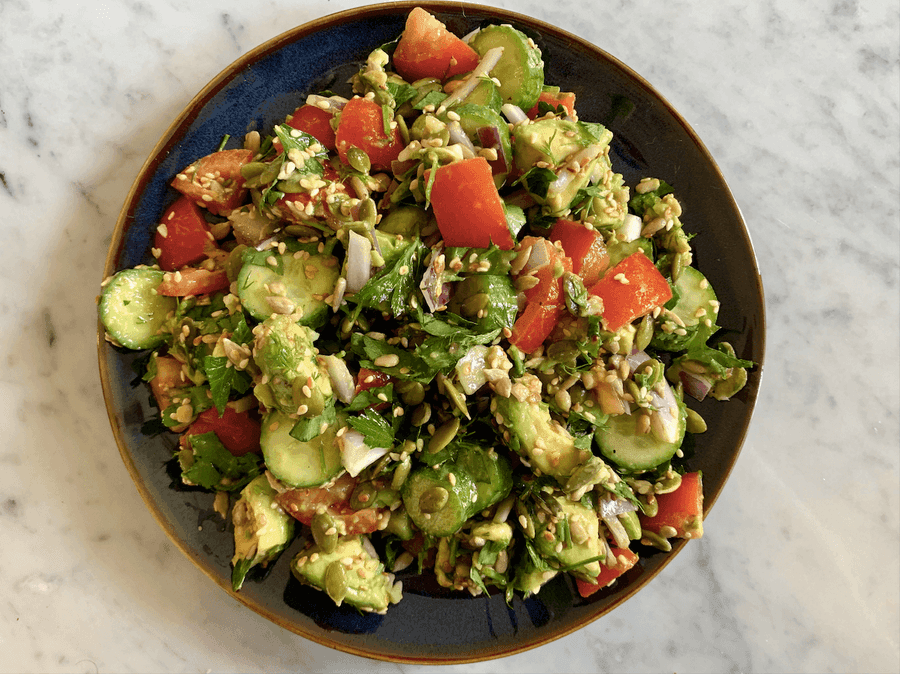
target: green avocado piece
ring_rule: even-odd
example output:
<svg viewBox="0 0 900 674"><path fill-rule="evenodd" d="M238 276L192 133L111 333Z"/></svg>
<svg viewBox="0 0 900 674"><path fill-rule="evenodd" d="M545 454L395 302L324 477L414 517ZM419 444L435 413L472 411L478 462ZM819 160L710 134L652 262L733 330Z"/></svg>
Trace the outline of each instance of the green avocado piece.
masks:
<svg viewBox="0 0 900 674"><path fill-rule="evenodd" d="M297 323L289 316L274 313L253 329L254 339L253 357L263 376L254 389L254 394L268 408L275 408L287 415L298 415L302 417L311 417L321 414L333 394L331 382L324 366L319 360L312 342L319 336L313 330Z"/></svg>
<svg viewBox="0 0 900 674"><path fill-rule="evenodd" d="M590 451L575 448L574 439L565 428L552 421L547 403L523 402L512 396L507 398L495 396L496 410L495 414L500 424L510 432L510 446L529 461L533 469L558 478L564 478L570 475L590 457Z"/></svg>
<svg viewBox="0 0 900 674"><path fill-rule="evenodd" d="M246 575L252 567L261 564L267 564L278 556L292 539L295 531L295 520L282 509L275 501L276 492L270 485L265 475L261 475L250 482L242 491L239 499L232 508L232 520L234 528L235 553L233 557L232 587L234 591L238 591L242 585Z"/></svg>
<svg viewBox="0 0 900 674"><path fill-rule="evenodd" d="M534 541L537 549L544 558L553 560L573 574L586 580L592 580L598 576L601 570L599 558L605 557L606 545L600 540L598 516L595 511L579 502L563 497L556 500L562 511L562 517L548 518L537 527ZM568 535L564 535L563 520L568 528Z"/></svg>
<svg viewBox="0 0 900 674"><path fill-rule="evenodd" d="M291 572L297 580L325 591L339 606L344 602L367 612L384 613L390 604L400 601L399 588L393 584L393 576L385 572L383 564L366 550L361 535L341 537L331 552L326 552L315 545L307 548L294 557L291 564Z"/></svg>

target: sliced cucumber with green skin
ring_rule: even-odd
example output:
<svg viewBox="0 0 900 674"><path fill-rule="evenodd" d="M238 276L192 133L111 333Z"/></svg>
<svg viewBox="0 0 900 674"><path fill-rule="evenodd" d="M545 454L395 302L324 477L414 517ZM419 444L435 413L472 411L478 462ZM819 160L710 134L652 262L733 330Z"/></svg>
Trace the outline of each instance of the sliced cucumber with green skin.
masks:
<svg viewBox="0 0 900 674"><path fill-rule="evenodd" d="M102 292L99 305L99 316L108 334L119 344L129 349L138 350L154 348L162 343L166 337L160 332L170 313L175 310L177 302L175 298L156 294L156 289L163 280L164 272L157 269L146 268L125 269L114 275Z"/></svg>
<svg viewBox="0 0 900 674"><path fill-rule="evenodd" d="M641 434L637 432L636 426L639 414L635 413L610 416L607 424L595 431L595 438L602 455L626 471L634 473L648 471L670 460L682 444L685 431L685 415L680 411L675 442L662 442L651 432Z"/></svg>
<svg viewBox="0 0 900 674"><path fill-rule="evenodd" d="M412 472L404 484L402 490L403 502L411 519L423 532L435 536L450 536L457 532L469 518L477 512L478 493L475 483L469 475L452 463L446 463L436 468L422 467Z"/></svg>
<svg viewBox="0 0 900 674"><path fill-rule="evenodd" d="M306 442L302 442L289 435L296 420L278 411L272 411L263 420L261 431L260 443L267 468L277 478L286 485L296 488L305 488L316 487L326 483L343 469L340 451L336 442L336 434L341 423L331 423L324 433Z"/></svg>
<svg viewBox="0 0 900 674"><path fill-rule="evenodd" d="M675 352L684 350L699 332L707 339L714 332L718 304L714 290L703 274L694 267L686 266L675 283L678 298L675 306L669 310L684 323L684 335L656 330L650 344L653 348ZM710 328L701 321L710 320Z"/></svg>
<svg viewBox="0 0 900 674"><path fill-rule="evenodd" d="M675 283L679 296L677 304L670 310L683 321L685 327L690 328L699 324L705 316L715 320L717 301L716 294L704 275L694 267L686 266Z"/></svg>
<svg viewBox="0 0 900 674"><path fill-rule="evenodd" d="M481 30L470 40L470 45L479 55L483 55L491 48L502 47L504 51L498 63L491 72L491 76L497 78L500 82L499 92L502 99L517 106L526 112L536 104L543 88L544 79L543 62L540 51L525 34L508 25L492 25Z"/></svg>
<svg viewBox="0 0 900 674"><path fill-rule="evenodd" d="M610 259L608 268L611 269L621 261L640 249L649 259L653 260L653 246L651 240L644 238L639 238L630 242L625 242L618 240L613 237L607 244L607 249Z"/></svg>
<svg viewBox="0 0 900 674"><path fill-rule="evenodd" d="M499 89L495 83L489 79L482 79L469 95L465 97L462 102L463 105L472 104L486 107L499 112L503 102Z"/></svg>
<svg viewBox="0 0 900 674"><path fill-rule="evenodd" d="M274 251L272 255L277 265L243 264L237 280L238 292L243 307L257 320L263 320L273 313L293 313L282 308L292 306L303 313L298 323L314 327L322 323L329 307L323 299L333 293L339 274L339 264L332 255L312 255L308 257L296 257L291 253L279 254Z"/></svg>

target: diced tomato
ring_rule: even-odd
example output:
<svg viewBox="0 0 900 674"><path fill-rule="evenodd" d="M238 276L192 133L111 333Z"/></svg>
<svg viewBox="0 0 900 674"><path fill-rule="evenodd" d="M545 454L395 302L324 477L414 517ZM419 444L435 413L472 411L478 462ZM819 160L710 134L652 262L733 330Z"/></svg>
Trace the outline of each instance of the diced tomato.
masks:
<svg viewBox="0 0 900 674"><path fill-rule="evenodd" d="M555 108L561 105L570 116L574 116L575 112L574 113L575 94L568 92L552 92L542 91L539 97L538 101L532 109L527 112L527 116L531 119L534 119L540 115L539 107L541 102L545 103Z"/></svg>
<svg viewBox="0 0 900 674"><path fill-rule="evenodd" d="M430 194L430 200L445 246L488 248L493 243L502 249L509 250L515 245L508 226L502 201L495 185L490 165L484 157L476 157L437 168ZM426 171L421 180L428 182L430 171Z"/></svg>
<svg viewBox="0 0 900 674"><path fill-rule="evenodd" d="M188 436L213 432L233 456L242 456L248 453L261 453L260 440L261 426L259 421L252 416L250 412L238 412L227 405L221 418L217 409L213 407L200 413L197 418L183 434L181 440L182 445L186 444Z"/></svg>
<svg viewBox="0 0 900 674"><path fill-rule="evenodd" d="M357 376L355 391L355 395L367 390L384 386L393 381L393 377L382 372L361 367ZM377 412L387 408L389 404L385 402L370 407Z"/></svg>
<svg viewBox="0 0 900 674"><path fill-rule="evenodd" d="M285 123L293 128L298 129L315 137L323 146L332 151L336 149L336 139L335 132L331 125L332 114L314 105L305 104L296 110Z"/></svg>
<svg viewBox="0 0 900 674"><path fill-rule="evenodd" d="M205 257L207 252L217 248L201 210L194 201L185 196L180 196L165 212L155 234L154 247L159 250L158 264L163 270L172 271L200 261Z"/></svg>
<svg viewBox="0 0 900 674"><path fill-rule="evenodd" d="M191 164L178 174L170 185L214 214L227 214L232 210L243 204L247 193L243 186L245 181L241 173L241 167L251 161L255 154L252 150L235 149L215 152Z"/></svg>
<svg viewBox="0 0 900 674"><path fill-rule="evenodd" d="M604 306L603 321L606 329L614 333L636 319L648 313L658 306L665 304L672 296L671 288L666 280L647 256L639 250L621 261L598 282L587 289L590 293L601 298Z"/></svg>
<svg viewBox="0 0 900 674"><path fill-rule="evenodd" d="M633 567L638 560L638 555L628 549L612 548L613 554L618 558L623 557L625 562L623 566L621 558L617 567L611 568L601 564L602 568L601 572L593 583L592 583L576 577L576 583L579 593L583 597L588 597L611 584L614 580Z"/></svg>
<svg viewBox="0 0 900 674"><path fill-rule="evenodd" d="M572 260L555 252L545 265L531 272L538 280L538 284L525 291L526 306L515 322L509 342L527 354L533 352L544 342L553 330L565 310L565 301L562 286L562 276L567 271L572 271ZM557 251L553 246L547 246L549 251Z"/></svg>
<svg viewBox="0 0 900 674"><path fill-rule="evenodd" d="M277 502L291 515L304 524L310 525L319 507L324 506L327 512L336 520L345 524L347 535L372 533L377 530L384 517L384 508L369 508L354 510L349 503L350 497L357 484L358 480L345 473L334 482L332 486L307 489L291 489L277 495Z"/></svg>
<svg viewBox="0 0 900 674"><path fill-rule="evenodd" d="M173 395L177 390L193 385L184 373L181 362L170 356L157 356L155 360L156 364L156 373L149 383L153 394L161 412L170 406Z"/></svg>
<svg viewBox="0 0 900 674"><path fill-rule="evenodd" d="M392 161L396 160L404 146L399 130L395 127L386 135L382 107L372 100L357 97L350 100L342 109L336 133L336 149L342 161L349 164L347 154L353 146L367 152L373 171L390 171Z"/></svg>
<svg viewBox="0 0 900 674"><path fill-rule="evenodd" d="M479 55L461 39L448 30L445 25L425 10L417 7L410 12L403 32L393 55L393 64L399 74L410 83L429 76L444 80L454 76L472 71L479 63Z"/></svg>
<svg viewBox="0 0 900 674"><path fill-rule="evenodd" d="M161 295L182 297L190 295L204 295L227 290L230 285L226 271L222 269L212 271L200 268L188 268L173 272L165 273L163 280L157 288L157 292Z"/></svg>
<svg viewBox="0 0 900 674"><path fill-rule="evenodd" d="M572 259L572 271L580 276L586 287L592 286L602 277L609 265L609 257L603 236L591 227L587 227L583 224L560 218L551 229L550 240L561 244L567 256Z"/></svg>
<svg viewBox="0 0 900 674"><path fill-rule="evenodd" d="M654 517L639 515L642 529L660 534L662 528L668 526L675 530L676 535L667 537L688 538L700 538L703 534L703 503L702 474L697 472L683 474L680 487L673 492L657 495L658 511Z"/></svg>

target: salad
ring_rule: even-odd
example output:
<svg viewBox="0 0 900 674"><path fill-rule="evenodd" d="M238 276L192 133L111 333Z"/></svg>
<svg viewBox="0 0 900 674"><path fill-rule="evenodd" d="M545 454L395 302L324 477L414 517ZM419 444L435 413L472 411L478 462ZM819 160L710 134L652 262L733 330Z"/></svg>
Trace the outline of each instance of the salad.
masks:
<svg viewBox="0 0 900 674"><path fill-rule="evenodd" d="M706 431L705 421L685 404L685 397L727 400L745 385L751 362L737 358L727 342L713 343L719 304L711 284L693 265L690 242L672 186L652 176L628 186L609 160L612 133L601 124L578 119L575 96L545 81L541 51L531 38L510 25L490 25L459 38L425 10L416 8L396 41L373 51L354 77L350 96L317 91L266 136L251 131L238 148L230 137L172 177L176 197L159 218L149 264L122 270L104 280L97 308L108 341L116 348L143 352L138 365L160 414L154 431L179 434L175 458L184 485L211 491L217 511L231 518L234 530L233 589L257 578L294 542L293 577L363 611L383 612L402 599L401 572L432 573L441 587L473 593L533 594L558 574L569 574L585 598L617 581L648 548L671 550L671 539L702 536L702 475L684 469L690 435Z"/></svg>

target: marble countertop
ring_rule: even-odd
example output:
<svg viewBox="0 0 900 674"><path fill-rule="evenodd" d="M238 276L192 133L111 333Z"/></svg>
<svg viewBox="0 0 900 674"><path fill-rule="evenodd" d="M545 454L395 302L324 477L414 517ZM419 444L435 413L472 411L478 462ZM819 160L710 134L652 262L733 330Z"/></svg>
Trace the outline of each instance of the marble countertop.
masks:
<svg viewBox="0 0 900 674"><path fill-rule="evenodd" d="M488 663L445 667L454 671L896 672L900 667L900 528L900 374L898 321L900 268L900 66L897 4L891 0L812 2L615 2L484 0L556 24L597 44L642 74L682 113L716 158L749 224L765 285L768 323L767 374L739 463L706 523L707 536L691 543L654 581L624 605L582 630L536 650ZM144 505L121 461L106 416L97 373L94 302L113 224L134 177L159 137L198 90L239 55L292 26L364 3L346 0L191 3L0 1L0 241L8 256L0 276L11 291L0 300L4 371L0 383L5 412L0 418L0 672L414 671L422 668L370 661L319 646L266 621L219 590L171 544Z"/></svg>

